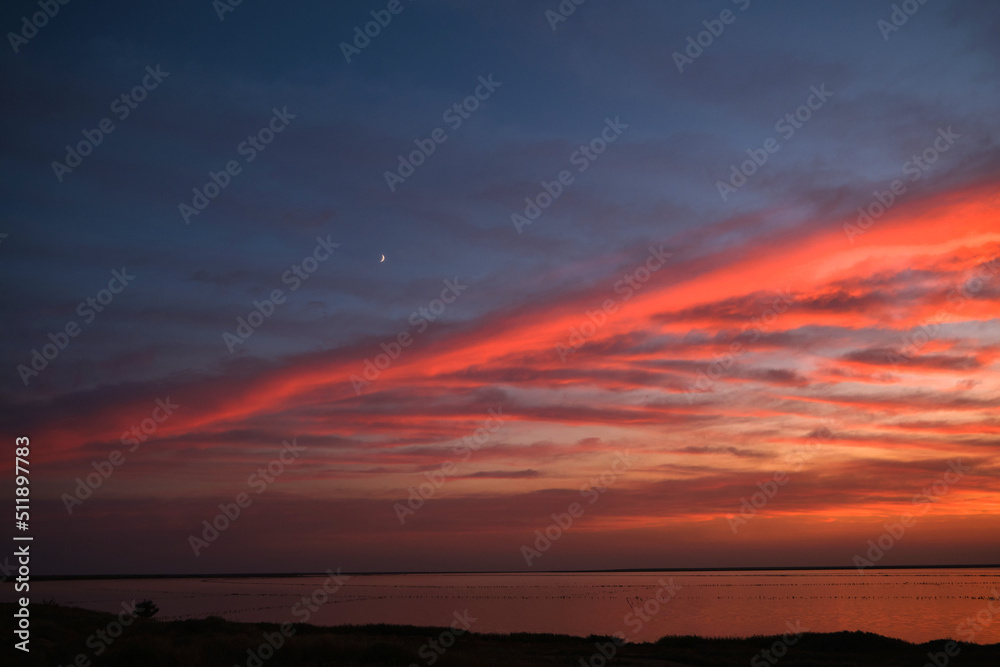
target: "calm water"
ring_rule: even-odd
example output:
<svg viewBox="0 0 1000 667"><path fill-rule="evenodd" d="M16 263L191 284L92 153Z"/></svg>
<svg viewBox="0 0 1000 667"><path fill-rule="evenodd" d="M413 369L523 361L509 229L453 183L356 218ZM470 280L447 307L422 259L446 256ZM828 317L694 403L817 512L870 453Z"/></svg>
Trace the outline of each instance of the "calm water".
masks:
<svg viewBox="0 0 1000 667"><path fill-rule="evenodd" d="M1000 643L1000 602L989 603L1000 598L1000 569L871 572L826 571L638 573L355 575L307 620L318 625L380 623L447 626L454 618L453 613L467 611L476 619L472 629L478 632L548 632L577 635L622 633L631 641L652 640L665 635L740 636L783 633L795 621L812 631L864 630L916 642L946 637L984 643ZM109 611L120 611L122 601L151 597L159 606L162 620L214 615L235 621L302 622L305 607L295 605L322 585L326 577L262 579L222 578L207 579L41 582L31 587L38 599L52 597L59 603ZM963 621L977 617L982 628L977 631ZM662 589L660 582L672 581L675 590ZM646 606L641 615L633 612L634 605ZM663 602L654 602L659 588Z"/></svg>

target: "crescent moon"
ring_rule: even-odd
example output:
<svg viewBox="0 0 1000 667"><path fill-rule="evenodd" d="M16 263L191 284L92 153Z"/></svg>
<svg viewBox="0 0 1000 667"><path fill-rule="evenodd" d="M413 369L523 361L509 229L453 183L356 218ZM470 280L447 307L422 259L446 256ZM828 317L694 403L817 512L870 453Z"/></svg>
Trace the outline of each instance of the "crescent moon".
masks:
<svg viewBox="0 0 1000 667"><path fill-rule="evenodd" d="M381 256L380 263L384 262L385 260L385 256L383 253Z"/></svg>

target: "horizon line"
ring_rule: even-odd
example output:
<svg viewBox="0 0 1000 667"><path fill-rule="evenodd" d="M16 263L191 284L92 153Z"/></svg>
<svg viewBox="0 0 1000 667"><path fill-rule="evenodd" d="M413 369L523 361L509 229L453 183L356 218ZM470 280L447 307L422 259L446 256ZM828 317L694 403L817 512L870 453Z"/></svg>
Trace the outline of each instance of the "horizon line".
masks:
<svg viewBox="0 0 1000 667"><path fill-rule="evenodd" d="M760 566L756 567L645 568L624 568L569 570L495 570L473 571L357 571L336 573L352 576L398 575L479 575L502 574L587 574L665 572L746 572L769 571L824 571L857 570L856 566ZM231 573L155 574L86 574L35 575L34 580L45 581L99 579L154 579L177 578L282 578L324 576L328 572L250 572L229 572ZM952 564L948 565L890 565L869 567L864 570L958 569L1000 569L1000 564Z"/></svg>

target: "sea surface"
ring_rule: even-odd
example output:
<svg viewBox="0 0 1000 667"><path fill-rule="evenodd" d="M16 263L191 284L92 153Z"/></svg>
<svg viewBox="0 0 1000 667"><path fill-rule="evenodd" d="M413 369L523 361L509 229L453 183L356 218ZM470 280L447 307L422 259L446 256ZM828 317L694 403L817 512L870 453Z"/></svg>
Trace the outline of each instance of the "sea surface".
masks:
<svg viewBox="0 0 1000 667"><path fill-rule="evenodd" d="M112 612L121 611L123 603L150 597L160 608L158 619L168 620L217 616L237 622L306 622L318 625L385 623L444 627L463 614L475 632L547 632L582 636L619 634L629 641L650 641L666 635L739 636L780 634L790 629L820 632L863 630L918 643L946 637L984 644L1000 642L1000 569L924 569L899 570L672 572L353 575L333 595L319 594L328 577L139 579L32 582L33 600L54 599L57 603Z"/></svg>

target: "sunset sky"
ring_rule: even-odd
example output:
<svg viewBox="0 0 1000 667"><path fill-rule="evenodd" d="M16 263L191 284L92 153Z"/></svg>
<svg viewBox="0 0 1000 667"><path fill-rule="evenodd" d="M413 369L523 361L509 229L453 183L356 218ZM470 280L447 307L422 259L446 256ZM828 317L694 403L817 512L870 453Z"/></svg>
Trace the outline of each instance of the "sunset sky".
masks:
<svg viewBox="0 0 1000 667"><path fill-rule="evenodd" d="M891 2L780 3L758 0L586 2L558 21L556 0L468 3L451 0L383 2L291 3L247 1L221 14L206 0L180 3L71 3L0 60L4 99L0 273L3 280L0 427L12 452L15 436L31 437L31 515L37 571L48 574L346 571L444 571L852 565L905 512L917 515L878 565L996 563L1000 529L1000 5L984 0L932 0L893 25ZM529 566L522 550L576 502L582 511ZM243 492L251 502L211 541L204 527ZM4 32L17 31L38 4L14 1L2 10ZM102 139L69 170L52 165L90 135ZM373 14L392 17L362 48L348 48ZM13 494L13 456L7 456L1 488ZM199 200L212 175L226 186ZM139 85L143 101L119 101ZM744 503L771 491L752 513Z"/></svg>

